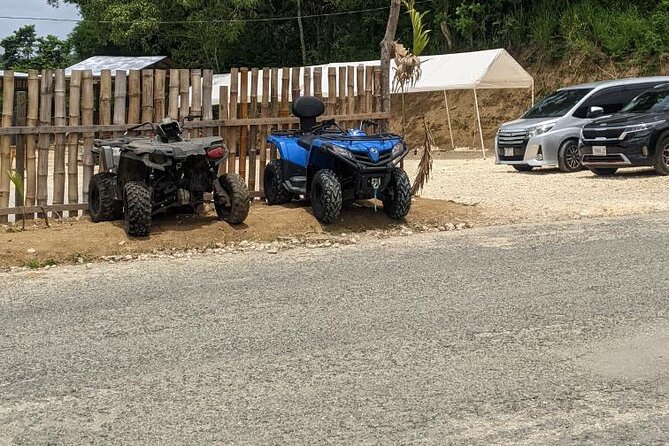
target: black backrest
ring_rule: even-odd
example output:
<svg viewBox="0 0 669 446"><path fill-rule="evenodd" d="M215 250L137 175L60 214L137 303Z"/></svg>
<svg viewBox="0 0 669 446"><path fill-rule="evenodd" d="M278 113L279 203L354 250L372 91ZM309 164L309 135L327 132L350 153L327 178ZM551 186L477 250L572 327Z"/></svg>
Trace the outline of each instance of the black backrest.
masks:
<svg viewBox="0 0 669 446"><path fill-rule="evenodd" d="M292 114L300 119L300 129L304 132L309 132L316 124L316 118L324 114L325 108L323 101L313 96L302 96L294 100L292 107Z"/></svg>

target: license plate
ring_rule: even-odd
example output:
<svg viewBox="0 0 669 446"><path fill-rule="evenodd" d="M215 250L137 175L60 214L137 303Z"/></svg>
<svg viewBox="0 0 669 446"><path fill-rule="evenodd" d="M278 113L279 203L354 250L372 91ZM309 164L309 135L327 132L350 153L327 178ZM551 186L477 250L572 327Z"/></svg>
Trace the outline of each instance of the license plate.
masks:
<svg viewBox="0 0 669 446"><path fill-rule="evenodd" d="M512 157L515 155L514 150L514 148L504 148L504 156L507 157Z"/></svg>
<svg viewBox="0 0 669 446"><path fill-rule="evenodd" d="M607 154L607 150L606 146L593 146L592 150L592 154L595 156L606 156Z"/></svg>

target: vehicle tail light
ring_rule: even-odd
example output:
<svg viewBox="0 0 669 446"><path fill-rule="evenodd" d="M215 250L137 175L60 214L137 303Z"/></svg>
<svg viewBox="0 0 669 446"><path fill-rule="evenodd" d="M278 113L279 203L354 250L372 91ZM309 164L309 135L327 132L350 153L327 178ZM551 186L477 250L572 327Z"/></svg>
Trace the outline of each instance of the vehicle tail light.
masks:
<svg viewBox="0 0 669 446"><path fill-rule="evenodd" d="M225 157L226 153L225 149L223 147L219 146L218 147L214 147L207 151L207 157L211 159L219 159Z"/></svg>

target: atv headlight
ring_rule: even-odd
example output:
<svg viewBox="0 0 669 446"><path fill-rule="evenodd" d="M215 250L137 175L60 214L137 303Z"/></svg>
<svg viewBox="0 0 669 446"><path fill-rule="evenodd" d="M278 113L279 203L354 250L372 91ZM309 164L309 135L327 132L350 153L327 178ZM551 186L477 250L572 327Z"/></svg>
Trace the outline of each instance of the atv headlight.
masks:
<svg viewBox="0 0 669 446"><path fill-rule="evenodd" d="M391 155L393 159L398 157L402 155L405 151L406 149L404 143L400 142L393 147Z"/></svg>
<svg viewBox="0 0 669 446"><path fill-rule="evenodd" d="M352 159L353 157L352 153L347 149L336 145L332 145L331 148L335 154L336 154L343 157L350 158Z"/></svg>

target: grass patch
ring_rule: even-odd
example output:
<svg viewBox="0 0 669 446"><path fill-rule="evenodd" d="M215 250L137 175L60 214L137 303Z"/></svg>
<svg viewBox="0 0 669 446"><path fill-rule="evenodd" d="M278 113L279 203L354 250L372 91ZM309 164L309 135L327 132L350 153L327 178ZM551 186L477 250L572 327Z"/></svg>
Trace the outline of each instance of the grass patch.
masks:
<svg viewBox="0 0 669 446"><path fill-rule="evenodd" d="M59 264L59 262L53 259L39 260L41 259L31 259L26 262L24 266L28 267L30 269L39 269L47 267L54 266Z"/></svg>

